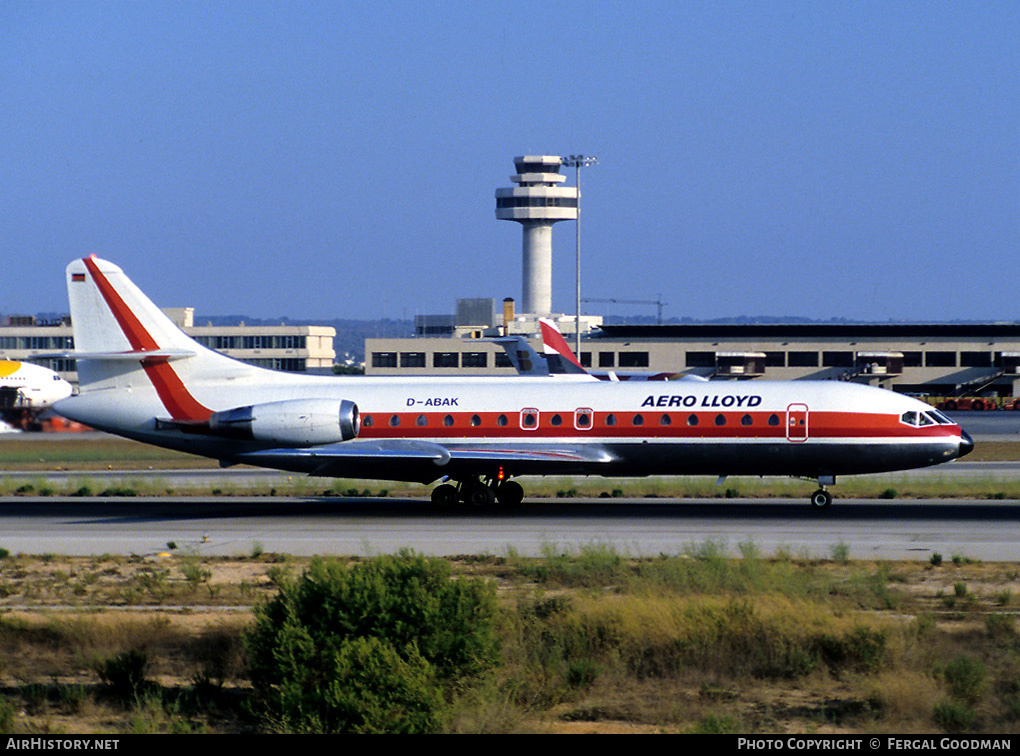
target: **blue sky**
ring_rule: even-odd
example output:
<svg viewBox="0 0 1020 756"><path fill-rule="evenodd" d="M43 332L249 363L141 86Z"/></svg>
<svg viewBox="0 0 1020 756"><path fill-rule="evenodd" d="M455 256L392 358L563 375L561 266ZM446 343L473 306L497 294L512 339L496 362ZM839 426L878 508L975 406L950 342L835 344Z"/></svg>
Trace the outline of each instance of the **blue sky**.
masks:
<svg viewBox="0 0 1020 756"><path fill-rule="evenodd" d="M494 189L509 185L513 155L587 153L601 161L583 173L583 291L586 298L666 299L666 317L787 316L868 320L1020 320L1020 5L1014 2L459 2L60 2L0 0L0 247L5 265L0 314L67 311L62 268L74 257L95 253L116 262L162 306L194 306L199 314L245 313L254 317L400 317L452 311L456 297L521 297L521 227L494 218ZM554 230L554 308L574 309L574 227L562 222ZM653 316L650 306L615 309Z"/></svg>

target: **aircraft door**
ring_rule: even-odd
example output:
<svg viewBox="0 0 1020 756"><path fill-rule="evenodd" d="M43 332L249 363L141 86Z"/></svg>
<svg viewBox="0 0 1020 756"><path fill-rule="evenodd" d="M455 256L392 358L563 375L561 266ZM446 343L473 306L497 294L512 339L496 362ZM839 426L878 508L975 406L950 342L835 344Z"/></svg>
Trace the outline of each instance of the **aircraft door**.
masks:
<svg viewBox="0 0 1020 756"><path fill-rule="evenodd" d="M805 442L808 438L808 418L809 410L807 404L789 404L787 412L787 422L786 427L787 439L792 442Z"/></svg>

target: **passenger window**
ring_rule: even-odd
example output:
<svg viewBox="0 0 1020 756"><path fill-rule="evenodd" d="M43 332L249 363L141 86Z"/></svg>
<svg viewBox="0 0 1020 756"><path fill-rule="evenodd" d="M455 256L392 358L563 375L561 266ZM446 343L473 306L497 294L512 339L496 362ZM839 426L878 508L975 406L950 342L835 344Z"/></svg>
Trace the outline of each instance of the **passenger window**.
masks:
<svg viewBox="0 0 1020 756"><path fill-rule="evenodd" d="M606 418L606 426L615 426L617 421L614 414L609 414Z"/></svg>
<svg viewBox="0 0 1020 756"><path fill-rule="evenodd" d="M671 418L668 414L664 414L660 416L660 420L659 422L661 426L667 426L671 425Z"/></svg>
<svg viewBox="0 0 1020 756"><path fill-rule="evenodd" d="M426 426L428 422L426 415L419 415L416 420L417 426L422 427Z"/></svg>
<svg viewBox="0 0 1020 756"><path fill-rule="evenodd" d="M688 426L696 426L699 424L699 420L698 415L692 414L688 416L687 421Z"/></svg>
<svg viewBox="0 0 1020 756"><path fill-rule="evenodd" d="M477 427L481 425L481 418L477 414L471 416L470 423L472 427Z"/></svg>
<svg viewBox="0 0 1020 756"><path fill-rule="evenodd" d="M539 417L537 409L526 409L521 411L520 421L522 429L532 430L538 428L538 419Z"/></svg>
<svg viewBox="0 0 1020 756"><path fill-rule="evenodd" d="M551 419L551 425L558 427L558 426L562 425L562 417L558 414L554 414Z"/></svg>
<svg viewBox="0 0 1020 756"><path fill-rule="evenodd" d="M443 421L444 426L449 427L454 426L454 418L450 415L445 415Z"/></svg>
<svg viewBox="0 0 1020 756"><path fill-rule="evenodd" d="M714 422L716 426L722 426L726 424L726 418L723 414L719 414L715 418Z"/></svg>
<svg viewBox="0 0 1020 756"><path fill-rule="evenodd" d="M593 410L586 408L575 410L574 419L574 425L576 429L583 430L589 430L592 426L592 422Z"/></svg>
<svg viewBox="0 0 1020 756"><path fill-rule="evenodd" d="M753 422L752 416L746 413L741 419L741 424L744 426L751 426Z"/></svg>
<svg viewBox="0 0 1020 756"><path fill-rule="evenodd" d="M778 415L772 414L767 421L770 426L778 426L780 423L780 419Z"/></svg>
<svg viewBox="0 0 1020 756"><path fill-rule="evenodd" d="M362 418L361 423L363 427L372 427L374 424L374 420L372 415L363 415Z"/></svg>
<svg viewBox="0 0 1020 756"><path fill-rule="evenodd" d="M396 427L400 425L400 417L397 415L392 415L388 422L391 427Z"/></svg>
<svg viewBox="0 0 1020 756"><path fill-rule="evenodd" d="M632 425L639 426L643 425L644 421L643 416L638 414L633 417Z"/></svg>
<svg viewBox="0 0 1020 756"><path fill-rule="evenodd" d="M497 420L497 425L501 427L505 427L508 423L508 419L505 414L500 414Z"/></svg>

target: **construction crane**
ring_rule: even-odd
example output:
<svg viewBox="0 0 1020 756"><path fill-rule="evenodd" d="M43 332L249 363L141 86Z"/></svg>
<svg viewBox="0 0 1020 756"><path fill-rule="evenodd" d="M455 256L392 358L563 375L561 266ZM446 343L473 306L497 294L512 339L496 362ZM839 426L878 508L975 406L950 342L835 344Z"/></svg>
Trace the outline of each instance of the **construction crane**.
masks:
<svg viewBox="0 0 1020 756"><path fill-rule="evenodd" d="M657 324L662 325L662 311L664 306L668 303L663 300L661 293L656 300L641 300L619 299L608 299L588 298L580 300L589 303L608 303L632 305L657 305Z"/></svg>

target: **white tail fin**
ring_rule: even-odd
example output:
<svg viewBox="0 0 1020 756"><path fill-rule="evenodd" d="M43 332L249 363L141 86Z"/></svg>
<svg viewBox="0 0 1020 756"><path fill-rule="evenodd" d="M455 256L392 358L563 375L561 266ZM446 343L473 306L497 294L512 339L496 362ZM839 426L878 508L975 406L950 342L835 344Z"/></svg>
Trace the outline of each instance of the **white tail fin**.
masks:
<svg viewBox="0 0 1020 756"><path fill-rule="evenodd" d="M71 262L66 269L68 291L76 351L68 355L77 359L80 390L151 383L174 416L190 417L207 414L207 410L193 401L189 402L184 383L212 378L225 378L251 374L258 370L204 347L182 332L116 265L93 256Z"/></svg>
<svg viewBox="0 0 1020 756"><path fill-rule="evenodd" d="M531 346L523 336L518 335L493 338L492 340L503 348L512 365L519 375L528 376L550 376L548 361L542 358Z"/></svg>

